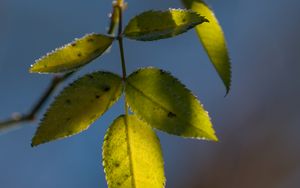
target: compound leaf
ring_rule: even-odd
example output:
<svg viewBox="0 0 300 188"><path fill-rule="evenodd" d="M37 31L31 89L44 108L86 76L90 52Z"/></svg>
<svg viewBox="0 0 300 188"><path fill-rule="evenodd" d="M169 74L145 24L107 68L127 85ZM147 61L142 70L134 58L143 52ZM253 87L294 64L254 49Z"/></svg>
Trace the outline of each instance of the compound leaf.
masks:
<svg viewBox="0 0 300 188"><path fill-rule="evenodd" d="M73 135L86 130L90 125L113 105L121 95L123 88L121 78L117 75L107 72L96 72L83 76L65 88L55 100L46 113L37 130L35 135L32 140L32 147L43 143Z"/></svg>
<svg viewBox="0 0 300 188"><path fill-rule="evenodd" d="M148 123L153 127L172 134L184 137L203 139L212 140L216 141L217 139L207 112L205 111L200 103L194 95L183 85L175 78L165 71L150 67L148 68L141 69L131 74L127 79L125 89L126 97L128 104L133 112L135 113L142 119Z"/></svg>
<svg viewBox="0 0 300 188"><path fill-rule="evenodd" d="M230 89L231 81L231 69L230 60L227 49L225 37L222 29L219 23L212 10L201 0L182 0L183 4L188 8L204 16L209 20L208 24L199 25L195 27L197 33L201 42L209 57L212 63L217 71L223 82L225 86L228 94Z"/></svg>
<svg viewBox="0 0 300 188"><path fill-rule="evenodd" d="M129 23L126 27L124 33L126 37L131 39L143 41L150 41L155 40L172 37L183 33L197 25L207 21L205 18L194 12L189 10L179 9L170 9L166 11L148 11L141 14L131 19Z"/></svg>
<svg viewBox="0 0 300 188"><path fill-rule="evenodd" d="M57 49L36 61L35 64L31 65L30 72L35 73L57 73L71 71L81 67L90 62L105 52L108 47L110 47L114 39L111 37L99 34L89 34L80 39L76 39L75 41Z"/></svg>
<svg viewBox="0 0 300 188"><path fill-rule="evenodd" d="M126 116L122 115L115 120L106 133L103 148L103 163L107 181L109 188L163 188L165 184L165 180L162 154L159 140L150 126L133 115Z"/></svg>

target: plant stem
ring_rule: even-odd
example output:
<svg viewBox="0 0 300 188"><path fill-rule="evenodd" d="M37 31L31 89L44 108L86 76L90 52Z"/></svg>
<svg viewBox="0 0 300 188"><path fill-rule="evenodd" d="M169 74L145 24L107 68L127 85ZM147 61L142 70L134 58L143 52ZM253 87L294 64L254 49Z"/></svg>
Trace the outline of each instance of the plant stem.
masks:
<svg viewBox="0 0 300 188"><path fill-rule="evenodd" d="M123 81L125 81L127 76L126 75L126 67L124 54L123 41L121 37L119 40L118 38L120 53L121 57L122 71L122 75Z"/></svg>
<svg viewBox="0 0 300 188"><path fill-rule="evenodd" d="M126 71L126 67L124 51L123 42L122 32L123 28L122 23L123 19L122 18L123 10L123 6L124 2L120 0L116 6L118 8L119 18L118 34L117 41L118 39L120 53L121 59L122 72L122 76L124 87L126 87L125 84L127 75ZM126 93L125 95L125 114L128 115L128 109L126 97Z"/></svg>

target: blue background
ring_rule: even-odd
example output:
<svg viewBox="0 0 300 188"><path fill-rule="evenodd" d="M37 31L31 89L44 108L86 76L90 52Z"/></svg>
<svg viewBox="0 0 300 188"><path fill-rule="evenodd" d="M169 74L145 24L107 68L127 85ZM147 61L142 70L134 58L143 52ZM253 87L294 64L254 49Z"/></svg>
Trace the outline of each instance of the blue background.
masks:
<svg viewBox="0 0 300 188"><path fill-rule="evenodd" d="M225 32L232 61L233 82L230 94L224 98L225 92L224 86L209 61L193 30L175 38L148 43L125 40L125 49L128 73L142 66L155 66L170 71L198 96L211 116L220 141L216 143L186 139L159 133L164 155L167 180L167 187L217 188L295 188L300 187L300 150L299 146L300 118L299 114L300 96L300 0L294 0L238 0L224 1L206 0L214 9ZM52 79L50 75L28 74L28 68L35 60L49 51L87 33L96 32L105 33L108 25L108 14L111 10L111 1L92 0L88 1L68 0L38 1L0 0L0 120L10 116L12 112L27 112ZM116 105L86 131L73 137L43 145L32 149L29 144L39 122L21 124L22 128L0 135L0 188L59 188L106 187L101 160L101 148L105 131L114 118L123 112L123 101L119 101ZM101 69L121 73L118 48L115 44L110 52L87 66L70 79L68 83L87 72ZM125 24L133 16L145 10L174 8L181 7L180 2L151 0L128 0L129 6L125 14Z"/></svg>

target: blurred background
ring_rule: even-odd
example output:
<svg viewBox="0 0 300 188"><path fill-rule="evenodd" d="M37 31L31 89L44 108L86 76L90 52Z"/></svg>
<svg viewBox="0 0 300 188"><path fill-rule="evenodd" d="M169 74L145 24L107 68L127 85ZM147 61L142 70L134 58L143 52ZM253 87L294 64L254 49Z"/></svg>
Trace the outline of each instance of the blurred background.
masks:
<svg viewBox="0 0 300 188"><path fill-rule="evenodd" d="M220 142L216 143L181 138L159 132L165 160L165 168L168 188L300 188L300 139L298 135L300 131L299 99L300 93L300 0L294 0L233 0L229 1L207 0L208 4L213 8L225 32L232 61L232 88L228 96L224 97L225 89L203 50L193 30L175 38L146 43L126 40L125 45L128 73L142 66L155 66L170 71L198 96L205 108L209 111ZM51 75L28 74L28 68L36 59L53 49L91 32L105 33L109 22L107 14L111 11L111 1L89 0L91 1L69 0L38 1L0 0L0 120L10 116L12 112L27 112L50 82ZM91 188L106 187L105 179L101 162L101 148L104 135L107 128L116 116L123 112L123 101L119 101L116 105L86 131L70 138L46 144L36 148L31 148L30 143L38 122L22 124L20 129L0 135L0 188L64 188L68 187L77 188L87 187ZM87 66L56 90L55 97L63 86L85 73L100 69L121 73L118 49L114 45L110 52ZM138 0L128 0L129 7L125 14L125 23L133 16L145 10L174 8L181 7L180 1ZM45 110L39 114L39 120Z"/></svg>

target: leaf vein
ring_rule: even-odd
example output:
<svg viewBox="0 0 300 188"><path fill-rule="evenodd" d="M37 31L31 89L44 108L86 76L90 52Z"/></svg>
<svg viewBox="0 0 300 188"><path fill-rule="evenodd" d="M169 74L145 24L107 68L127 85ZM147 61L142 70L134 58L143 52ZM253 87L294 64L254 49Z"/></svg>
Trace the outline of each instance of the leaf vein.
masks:
<svg viewBox="0 0 300 188"><path fill-rule="evenodd" d="M159 103L157 102L152 98L146 95L143 91L139 90L139 89L129 82L127 82L131 87L137 91L143 95L141 96L143 96L155 104L163 110L167 112L173 111L171 110L170 110L165 107ZM203 134L206 135L207 135L207 133L195 126L189 122L186 122L181 119L180 116L177 116L177 117L180 121L181 122L186 123L190 126L193 127Z"/></svg>
<svg viewBox="0 0 300 188"><path fill-rule="evenodd" d="M130 170L131 176L132 174L131 184L133 188L137 187L136 186L135 180L134 169L132 155L132 153L130 145L130 137L128 125L128 118L126 115L124 119L126 137L127 143L127 151L129 158Z"/></svg>

